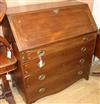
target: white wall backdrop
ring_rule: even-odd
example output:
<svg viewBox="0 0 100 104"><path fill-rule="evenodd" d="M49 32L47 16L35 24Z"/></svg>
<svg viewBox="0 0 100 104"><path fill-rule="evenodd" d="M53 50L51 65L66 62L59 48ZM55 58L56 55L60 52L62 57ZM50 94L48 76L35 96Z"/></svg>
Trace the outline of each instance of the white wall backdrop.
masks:
<svg viewBox="0 0 100 104"><path fill-rule="evenodd" d="M69 0L6 0L8 8L9 7L11 7L23 5L33 4L41 2L49 2L62 1L71 1ZM84 2L89 4L89 5L92 11L93 1L95 0L76 0L79 1Z"/></svg>
<svg viewBox="0 0 100 104"><path fill-rule="evenodd" d="M100 0L94 0L93 13L94 18L99 29L100 27Z"/></svg>
<svg viewBox="0 0 100 104"><path fill-rule="evenodd" d="M34 4L46 2L51 2L60 1L64 1L62 0L6 0L8 8L9 7L22 6L23 5Z"/></svg>
<svg viewBox="0 0 100 104"><path fill-rule="evenodd" d="M88 3L89 6L92 12L94 0L76 0L78 1Z"/></svg>

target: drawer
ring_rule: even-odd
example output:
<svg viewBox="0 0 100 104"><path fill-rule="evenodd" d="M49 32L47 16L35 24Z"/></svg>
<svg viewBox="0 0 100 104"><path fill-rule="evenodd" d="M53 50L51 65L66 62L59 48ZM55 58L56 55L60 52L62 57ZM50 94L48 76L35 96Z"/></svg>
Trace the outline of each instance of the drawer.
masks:
<svg viewBox="0 0 100 104"><path fill-rule="evenodd" d="M96 34L88 34L90 35L85 35L80 37L67 40L65 40L51 44L50 44L43 46L30 50L26 51L21 53L22 62L27 62L38 58L39 57L39 53L42 54L40 53L44 54L44 58L45 57L50 54L55 53L66 50L67 49L73 48L74 52L78 52L77 51L75 48L75 47L80 46L78 50L80 51L82 47L86 47L87 48L87 52L91 51L90 52L90 53L93 52L95 46Z"/></svg>
<svg viewBox="0 0 100 104"><path fill-rule="evenodd" d="M57 77L50 78L44 82L40 82L36 84L35 83L34 81L30 82L31 81L28 81L25 83L26 87L26 92L29 100L35 99L36 101L39 97L40 98L47 95L52 94L61 90L62 90L68 86L81 78L82 78L87 74L89 73L90 65L87 65L87 66L79 68L74 68L74 70L70 69L72 70L69 72L63 73L56 76Z"/></svg>
<svg viewBox="0 0 100 104"><path fill-rule="evenodd" d="M48 73L49 74L45 75L49 77L56 74L59 74L63 72L68 72L69 70L69 68L73 68L74 70L74 67L80 66L78 67L83 66L87 65L85 64L90 64L92 59L92 56L91 55L85 56L87 57L77 56L78 54L77 55L70 57L70 60L66 58L65 59L61 58L63 59L57 59L53 60L55 59L49 60L47 60L46 63L45 67L41 69L39 68L38 67L38 66L35 61L33 61L22 66L25 68L23 68L24 78L31 77L39 76L39 75Z"/></svg>

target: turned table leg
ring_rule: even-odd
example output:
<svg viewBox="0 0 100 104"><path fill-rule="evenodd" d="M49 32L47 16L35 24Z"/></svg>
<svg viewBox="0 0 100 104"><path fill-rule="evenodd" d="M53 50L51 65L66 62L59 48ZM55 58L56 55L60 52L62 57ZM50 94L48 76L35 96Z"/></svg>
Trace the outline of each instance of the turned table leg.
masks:
<svg viewBox="0 0 100 104"><path fill-rule="evenodd" d="M3 84L3 88L6 101L8 101L9 104L16 104L11 90L9 85L9 81L7 80L5 75L3 75L2 78Z"/></svg>

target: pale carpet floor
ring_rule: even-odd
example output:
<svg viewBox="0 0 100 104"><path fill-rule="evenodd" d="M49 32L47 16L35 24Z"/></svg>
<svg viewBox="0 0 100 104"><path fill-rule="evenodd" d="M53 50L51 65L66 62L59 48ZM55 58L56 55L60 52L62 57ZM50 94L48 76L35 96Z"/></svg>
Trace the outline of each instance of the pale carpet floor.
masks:
<svg viewBox="0 0 100 104"><path fill-rule="evenodd" d="M64 90L56 94L45 97L39 100L32 104L100 104L100 77L90 76L90 78L87 82L85 79L82 79L72 85ZM12 88L12 89L16 103L17 104L25 104L25 103L22 98L19 94L16 88ZM100 71L100 62L98 62L94 64L93 63L92 70L94 70L94 69L98 71L99 69ZM9 104L4 100L0 100L0 104Z"/></svg>

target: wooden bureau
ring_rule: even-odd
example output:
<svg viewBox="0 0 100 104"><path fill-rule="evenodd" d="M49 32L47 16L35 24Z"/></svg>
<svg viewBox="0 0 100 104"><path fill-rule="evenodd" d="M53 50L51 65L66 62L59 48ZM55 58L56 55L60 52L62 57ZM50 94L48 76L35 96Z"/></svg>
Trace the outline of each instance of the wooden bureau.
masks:
<svg viewBox="0 0 100 104"><path fill-rule="evenodd" d="M13 82L17 87L20 93L23 97L25 100L27 104L31 104L38 99L48 95L53 94L57 92L62 90L73 83L82 78L84 78L88 80L89 76L90 68L91 66L92 56L94 53L95 45L97 34L97 28L93 18L87 4L78 2L70 1L69 2L63 1L65 2L44 3L31 5L27 6L19 7L8 9L8 13L4 23L4 25L6 29L11 27L10 35L5 37L13 44L14 53L18 61L18 68L12 74ZM6 23L7 27L5 25Z"/></svg>

